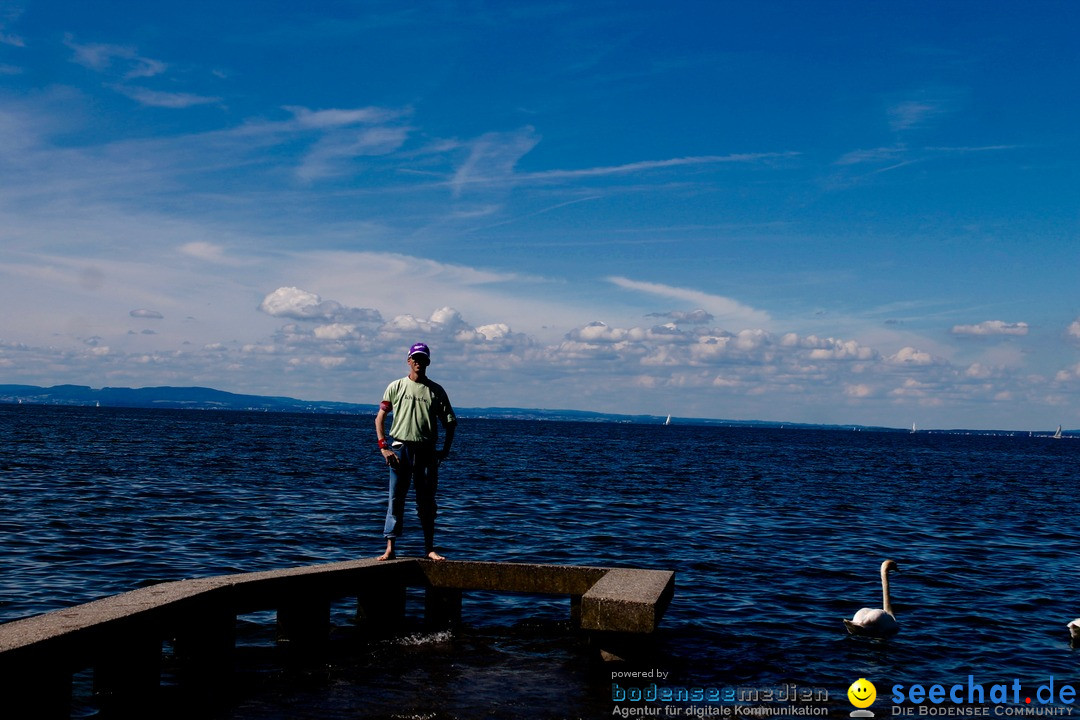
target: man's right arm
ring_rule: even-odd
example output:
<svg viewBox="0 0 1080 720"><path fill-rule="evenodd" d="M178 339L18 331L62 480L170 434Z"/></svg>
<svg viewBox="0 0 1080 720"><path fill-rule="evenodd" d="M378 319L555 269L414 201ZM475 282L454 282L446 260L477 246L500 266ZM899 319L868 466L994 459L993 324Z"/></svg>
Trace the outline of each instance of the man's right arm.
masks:
<svg viewBox="0 0 1080 720"><path fill-rule="evenodd" d="M385 433L385 419L388 413L392 411L392 404L385 400L380 403L379 409L375 418L375 423L378 445L381 453L388 465L395 465L397 460L397 456L390 447L389 442Z"/></svg>

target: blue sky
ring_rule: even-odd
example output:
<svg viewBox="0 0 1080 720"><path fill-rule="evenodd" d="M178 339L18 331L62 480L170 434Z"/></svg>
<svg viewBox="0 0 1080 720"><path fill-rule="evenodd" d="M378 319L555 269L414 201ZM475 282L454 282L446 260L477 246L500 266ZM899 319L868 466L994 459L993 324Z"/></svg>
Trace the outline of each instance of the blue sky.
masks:
<svg viewBox="0 0 1080 720"><path fill-rule="evenodd" d="M405 374L404 349L419 339L433 347L432 373L460 407L521 406L737 419L1038 430L1080 426L1080 161L1078 96L1080 5L1070 2L268 2L0 2L0 383L109 386L202 385L238 392L374 403L390 379Z"/></svg>

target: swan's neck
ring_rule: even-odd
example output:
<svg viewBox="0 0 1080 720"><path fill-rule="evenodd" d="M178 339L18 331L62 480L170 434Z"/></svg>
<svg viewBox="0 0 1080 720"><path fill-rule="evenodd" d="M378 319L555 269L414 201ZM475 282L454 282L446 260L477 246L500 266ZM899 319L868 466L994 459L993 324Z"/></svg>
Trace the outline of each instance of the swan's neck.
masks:
<svg viewBox="0 0 1080 720"><path fill-rule="evenodd" d="M891 599L889 581L889 576L887 570L882 569L881 574L883 594L883 608L885 612L891 616L894 616L893 610L891 604Z"/></svg>

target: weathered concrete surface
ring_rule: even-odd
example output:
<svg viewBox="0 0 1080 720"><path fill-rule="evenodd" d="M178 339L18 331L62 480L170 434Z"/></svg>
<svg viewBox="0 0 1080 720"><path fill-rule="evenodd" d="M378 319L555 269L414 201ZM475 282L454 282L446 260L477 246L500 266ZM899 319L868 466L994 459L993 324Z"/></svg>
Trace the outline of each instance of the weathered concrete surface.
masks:
<svg viewBox="0 0 1080 720"><path fill-rule="evenodd" d="M275 608L295 598L355 596L365 585L387 583L423 584L423 574L418 572L415 560L396 560L379 564L374 558L311 566L184 580L159 584L36 616L0 624L0 656L43 642L56 641L93 630L100 631L137 621L145 626L170 625L177 617L199 612L209 607L224 608L235 614Z"/></svg>
<svg viewBox="0 0 1080 720"><path fill-rule="evenodd" d="M216 586L212 578L171 582L139 589L76 606L6 623L0 625L0 653L6 653L45 641L53 640L84 631L90 627L118 623L140 613L148 613L159 607L173 605L201 595Z"/></svg>
<svg viewBox="0 0 1080 720"><path fill-rule="evenodd" d="M656 629L674 593L674 572L668 571L633 569L611 569L601 578L581 597L581 628L587 630L632 633L651 633Z"/></svg>
<svg viewBox="0 0 1080 720"><path fill-rule="evenodd" d="M581 596L582 629L653 632L674 592L674 572L666 571L535 564L401 559L387 562L365 559L309 566L186 580L164 583L24 619L0 624L0 656L39 644L58 641L91 631L108 634L111 630L137 626L142 630L170 630L182 619L210 612L238 614L339 598L369 595L399 585L455 589Z"/></svg>
<svg viewBox="0 0 1080 720"><path fill-rule="evenodd" d="M160 645L161 640L174 637L197 657L206 657L211 647L216 654L232 647L234 638L227 631L235 628L236 615L262 610L277 610L285 623L284 630L307 644L318 644L311 636L321 625L306 623L293 611L298 605L327 603L335 598L360 597L374 588L379 594L407 585L423 585L426 581L415 560L396 560L379 564L374 558L313 566L185 580L160 584L0 625L0 689L8 685L3 676L52 673L68 674L89 667L101 668L114 663L113 647L145 642L150 637Z"/></svg>
<svg viewBox="0 0 1080 720"><path fill-rule="evenodd" d="M142 685L155 682L162 640L173 639L196 662L223 661L233 649L236 615L262 610L278 610L279 630L296 646L319 647L329 632L328 611L331 601L356 597L361 629L392 628L403 614L406 587L427 587L428 621L453 622L461 619L461 591L475 590L566 595L571 598L571 616L584 630L605 633L653 633L674 593L674 572L666 571L530 564L402 559L385 562L367 559L337 563L169 582L0 625L0 689L18 691L19 683L31 682L39 687L62 688L73 672L91 666L103 681L130 676L135 665Z"/></svg>
<svg viewBox="0 0 1080 720"><path fill-rule="evenodd" d="M432 586L444 588L547 594L584 595L609 569L599 567L538 564L457 561L437 562L422 560L419 566Z"/></svg>

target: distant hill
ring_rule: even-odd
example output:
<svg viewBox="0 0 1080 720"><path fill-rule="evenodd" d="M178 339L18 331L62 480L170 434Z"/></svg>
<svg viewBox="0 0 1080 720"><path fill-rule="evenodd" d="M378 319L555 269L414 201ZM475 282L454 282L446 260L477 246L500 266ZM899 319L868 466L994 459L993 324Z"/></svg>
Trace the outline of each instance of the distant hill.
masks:
<svg viewBox="0 0 1080 720"><path fill-rule="evenodd" d="M152 387L135 389L107 387L99 389L76 385L44 387L24 385L0 385L0 403L18 403L46 405L184 409L352 414L375 414L378 406L371 404L299 400L290 397L237 394L205 387ZM568 420L607 422L640 422L659 423L661 419L651 416L625 416L583 411L510 408L456 408L457 413L463 417Z"/></svg>
<svg viewBox="0 0 1080 720"><path fill-rule="evenodd" d="M375 415L377 405L324 401L306 401L287 397L238 394L202 387L96 388L87 386L63 385L48 387L9 384L0 386L0 404L22 404L234 411L249 411ZM491 407L487 408L455 408L460 417L482 418L651 424L661 425L664 418L650 415L624 415L584 411ZM844 425L821 425L785 422L687 418L675 418L672 425L693 425L819 429L842 429L866 431L907 432L896 428Z"/></svg>
<svg viewBox="0 0 1080 720"><path fill-rule="evenodd" d="M0 385L0 403L16 403L81 406L223 410L342 413L358 414L375 412L375 406L335 402L312 402L283 397L236 394L211 388L191 387L106 388L96 389L87 386L61 385L47 388L23 385Z"/></svg>
<svg viewBox="0 0 1080 720"><path fill-rule="evenodd" d="M375 414L377 405L322 401L307 401L286 397L237 394L205 387L152 387L135 389L107 387L99 389L76 385L62 385L47 387L24 385L0 385L0 403L18 403L48 405L253 411L353 414ZM455 408L461 417L548 420L566 420L608 422L661 423L663 418L642 415L632 416L583 411L488 407L484 408ZM685 423L728 423L732 421L694 420Z"/></svg>

